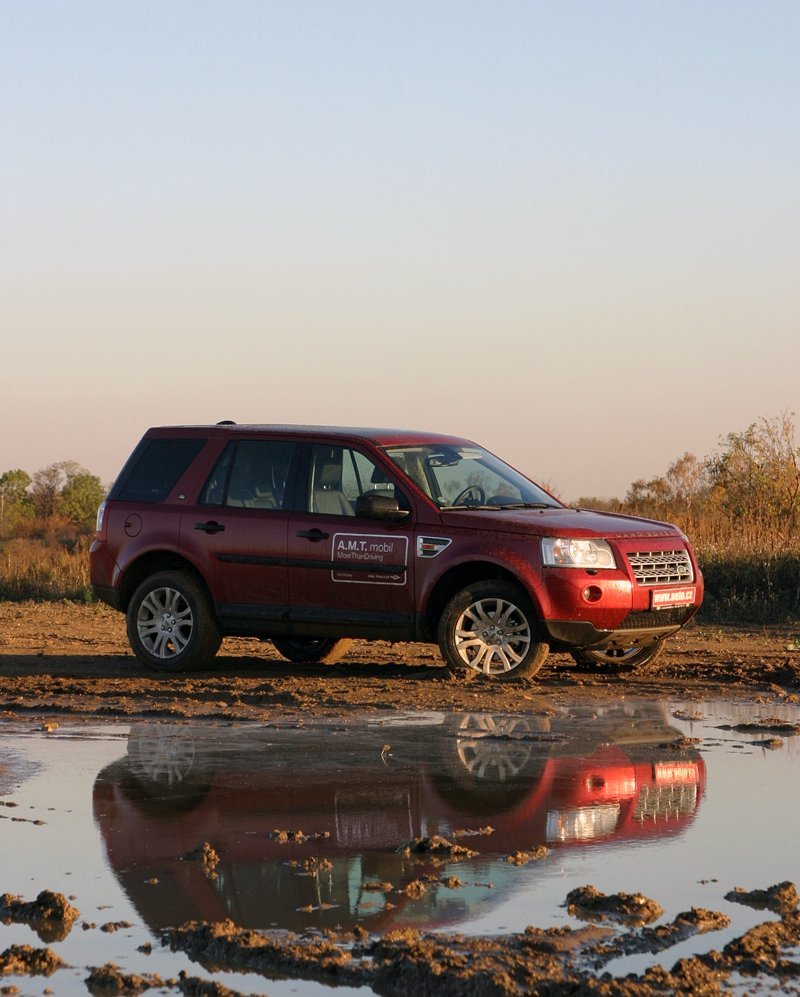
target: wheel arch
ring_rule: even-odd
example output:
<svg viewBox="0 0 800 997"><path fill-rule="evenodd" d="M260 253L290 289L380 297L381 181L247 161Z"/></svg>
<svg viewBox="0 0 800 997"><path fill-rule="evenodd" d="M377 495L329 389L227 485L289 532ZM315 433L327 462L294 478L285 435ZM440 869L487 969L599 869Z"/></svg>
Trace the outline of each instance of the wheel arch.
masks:
<svg viewBox="0 0 800 997"><path fill-rule="evenodd" d="M138 586L148 577L162 571L179 571L189 575L204 589L209 598L209 602L213 605L211 594L203 576L189 560L172 551L166 550L146 552L127 566L120 589L120 608L122 612L126 612L131 599Z"/></svg>
<svg viewBox="0 0 800 997"><path fill-rule="evenodd" d="M423 627L427 639L435 638L442 613L452 597L464 588L476 582L495 579L509 582L516 585L526 593L532 603L538 620L543 618L540 604L535 595L517 574L492 561L484 560L471 560L452 567L439 578L430 593L423 619Z"/></svg>

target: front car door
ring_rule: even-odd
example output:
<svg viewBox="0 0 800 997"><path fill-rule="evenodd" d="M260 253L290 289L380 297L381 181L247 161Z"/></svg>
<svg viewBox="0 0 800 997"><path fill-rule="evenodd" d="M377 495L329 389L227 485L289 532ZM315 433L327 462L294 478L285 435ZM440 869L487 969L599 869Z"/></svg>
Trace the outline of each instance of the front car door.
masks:
<svg viewBox="0 0 800 997"><path fill-rule="evenodd" d="M411 640L414 631L413 510L408 498L393 481L391 474L371 457L357 449L340 445L314 444L306 448L296 501L298 510L290 518L287 538L290 615L293 633L305 636L359 636ZM397 499L401 507L412 512L403 520L365 518L357 514L357 500L371 491Z"/></svg>

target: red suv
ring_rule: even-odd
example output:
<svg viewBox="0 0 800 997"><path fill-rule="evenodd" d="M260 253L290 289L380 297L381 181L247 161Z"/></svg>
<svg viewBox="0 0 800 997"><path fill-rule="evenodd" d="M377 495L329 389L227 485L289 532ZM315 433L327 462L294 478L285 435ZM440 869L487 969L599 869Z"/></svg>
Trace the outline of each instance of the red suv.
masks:
<svg viewBox="0 0 800 997"><path fill-rule="evenodd" d="M340 658L353 638L436 643L453 673L502 679L535 675L550 650L570 652L581 666L594 669L653 660L669 637L695 615L703 595L702 578L689 543L677 527L659 522L566 507L536 483L469 440L424 431L224 424L149 429L132 454L99 510L96 537L91 548L91 579L95 595L126 614L130 643L139 660L162 669L194 669L209 664L226 634L270 639L281 654L292 661L330 662Z"/></svg>

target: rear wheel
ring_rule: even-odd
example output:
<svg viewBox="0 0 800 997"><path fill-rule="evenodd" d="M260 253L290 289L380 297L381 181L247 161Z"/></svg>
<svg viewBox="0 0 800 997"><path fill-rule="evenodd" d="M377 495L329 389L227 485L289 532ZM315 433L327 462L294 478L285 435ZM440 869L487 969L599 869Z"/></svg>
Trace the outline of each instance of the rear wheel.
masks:
<svg viewBox="0 0 800 997"><path fill-rule="evenodd" d="M537 618L531 601L519 586L504 580L486 580L470 585L456 594L446 606L439 623L438 638L442 655L452 673L463 677L478 674L502 680L534 676L540 669L548 654L549 646L536 638Z"/></svg>
<svg viewBox="0 0 800 997"><path fill-rule="evenodd" d="M151 667L164 671L194 670L207 666L217 653L221 642L221 631L209 599L202 585L190 575L177 571L156 573L140 584L130 601L127 612L127 630L131 647L139 660Z"/></svg>
<svg viewBox="0 0 800 997"><path fill-rule="evenodd" d="M612 648L601 650L589 650L573 651L572 656L578 665L585 670L601 673L613 673L621 666L640 668L648 667L662 654L666 642L662 640L648 645L633 645L626 648Z"/></svg>
<svg viewBox="0 0 800 997"><path fill-rule="evenodd" d="M299 663L311 663L332 664L339 660L349 649L353 642L351 639L345 639L288 637L286 638L273 638L272 642L281 655L291 661Z"/></svg>

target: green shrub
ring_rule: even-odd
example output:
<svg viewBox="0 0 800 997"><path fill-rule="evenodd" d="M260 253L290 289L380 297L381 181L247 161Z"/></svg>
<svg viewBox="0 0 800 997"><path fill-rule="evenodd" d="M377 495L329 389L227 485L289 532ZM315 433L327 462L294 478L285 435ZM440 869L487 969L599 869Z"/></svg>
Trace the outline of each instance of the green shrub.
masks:
<svg viewBox="0 0 800 997"><path fill-rule="evenodd" d="M788 623L800 619L800 548L774 555L722 547L703 547L696 552L705 581L706 589L704 602L698 617L702 620L725 623Z"/></svg>

